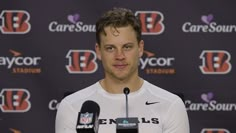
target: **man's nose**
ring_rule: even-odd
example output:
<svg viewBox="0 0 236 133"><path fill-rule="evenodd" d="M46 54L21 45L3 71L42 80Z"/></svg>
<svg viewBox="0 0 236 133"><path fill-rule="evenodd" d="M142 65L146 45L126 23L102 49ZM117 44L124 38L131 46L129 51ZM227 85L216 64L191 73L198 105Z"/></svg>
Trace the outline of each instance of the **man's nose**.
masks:
<svg viewBox="0 0 236 133"><path fill-rule="evenodd" d="M115 57L116 59L121 60L125 58L125 55L123 50L117 50L116 53Z"/></svg>

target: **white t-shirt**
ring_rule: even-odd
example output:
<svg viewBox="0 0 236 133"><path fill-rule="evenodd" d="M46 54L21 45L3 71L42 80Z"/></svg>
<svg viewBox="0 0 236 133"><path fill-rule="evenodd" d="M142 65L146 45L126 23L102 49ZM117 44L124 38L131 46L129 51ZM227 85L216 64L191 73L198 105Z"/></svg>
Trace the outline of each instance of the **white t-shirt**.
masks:
<svg viewBox="0 0 236 133"><path fill-rule="evenodd" d="M173 94L154 85L144 80L142 87L138 91L130 93L128 96L129 110L129 117L138 117L139 123L139 133L189 133L189 123L187 114L185 106L182 100L178 96ZM105 91L101 86L99 82L98 82L82 90L76 92L64 98L61 102L58 109L56 117L56 123L55 127L56 133L76 133L76 128L78 113L81 109L82 104L87 100L92 100L99 104L100 108L100 112L99 119L100 122L99 127L99 133L116 133L116 125L114 122L116 118L126 117L126 111L125 94L112 94Z"/></svg>

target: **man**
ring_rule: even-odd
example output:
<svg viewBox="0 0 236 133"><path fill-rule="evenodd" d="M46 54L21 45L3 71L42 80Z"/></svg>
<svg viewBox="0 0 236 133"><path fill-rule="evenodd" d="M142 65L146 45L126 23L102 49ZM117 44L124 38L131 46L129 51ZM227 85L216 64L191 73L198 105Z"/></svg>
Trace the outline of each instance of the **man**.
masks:
<svg viewBox="0 0 236 133"><path fill-rule="evenodd" d="M56 118L56 133L76 133L76 125L79 112L83 103L87 100L92 100L97 102L101 108L99 118L100 122L99 127L99 133L116 133L116 128L115 119L121 117L125 117L126 113L125 102L125 95L123 94L123 90L126 86L130 89L129 100L129 117L138 117L139 123L139 133L189 133L189 126L187 113L183 102L179 97L158 87L139 77L138 69L139 59L142 55L144 50L144 42L141 38L141 25L140 20L136 18L130 10L122 8L114 8L103 15L96 23L96 36L97 42L95 47L98 59L101 60L104 68L105 77L96 83L84 89L74 93L68 96L61 101Z"/></svg>

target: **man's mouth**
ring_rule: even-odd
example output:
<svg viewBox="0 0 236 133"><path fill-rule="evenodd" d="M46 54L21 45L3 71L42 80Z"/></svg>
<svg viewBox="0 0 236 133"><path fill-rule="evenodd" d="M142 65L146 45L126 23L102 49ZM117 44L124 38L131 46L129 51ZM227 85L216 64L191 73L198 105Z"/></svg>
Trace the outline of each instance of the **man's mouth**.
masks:
<svg viewBox="0 0 236 133"><path fill-rule="evenodd" d="M128 65L126 64L116 64L112 66L116 67L115 68L119 69L123 69Z"/></svg>

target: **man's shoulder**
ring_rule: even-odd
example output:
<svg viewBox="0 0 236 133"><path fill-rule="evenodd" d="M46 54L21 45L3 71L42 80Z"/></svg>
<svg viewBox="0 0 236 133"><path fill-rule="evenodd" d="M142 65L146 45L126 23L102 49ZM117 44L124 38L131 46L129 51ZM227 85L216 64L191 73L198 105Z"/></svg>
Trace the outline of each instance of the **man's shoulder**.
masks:
<svg viewBox="0 0 236 133"><path fill-rule="evenodd" d="M145 86L152 96L156 97L163 100L171 102L175 100L180 98L180 97L173 93L158 86L151 83L147 81L145 81L146 86L145 84Z"/></svg>
<svg viewBox="0 0 236 133"><path fill-rule="evenodd" d="M68 102L75 103L73 102L81 101L85 100L96 92L98 87L98 82L95 83L85 88L72 93L65 97L63 100L66 100Z"/></svg>

